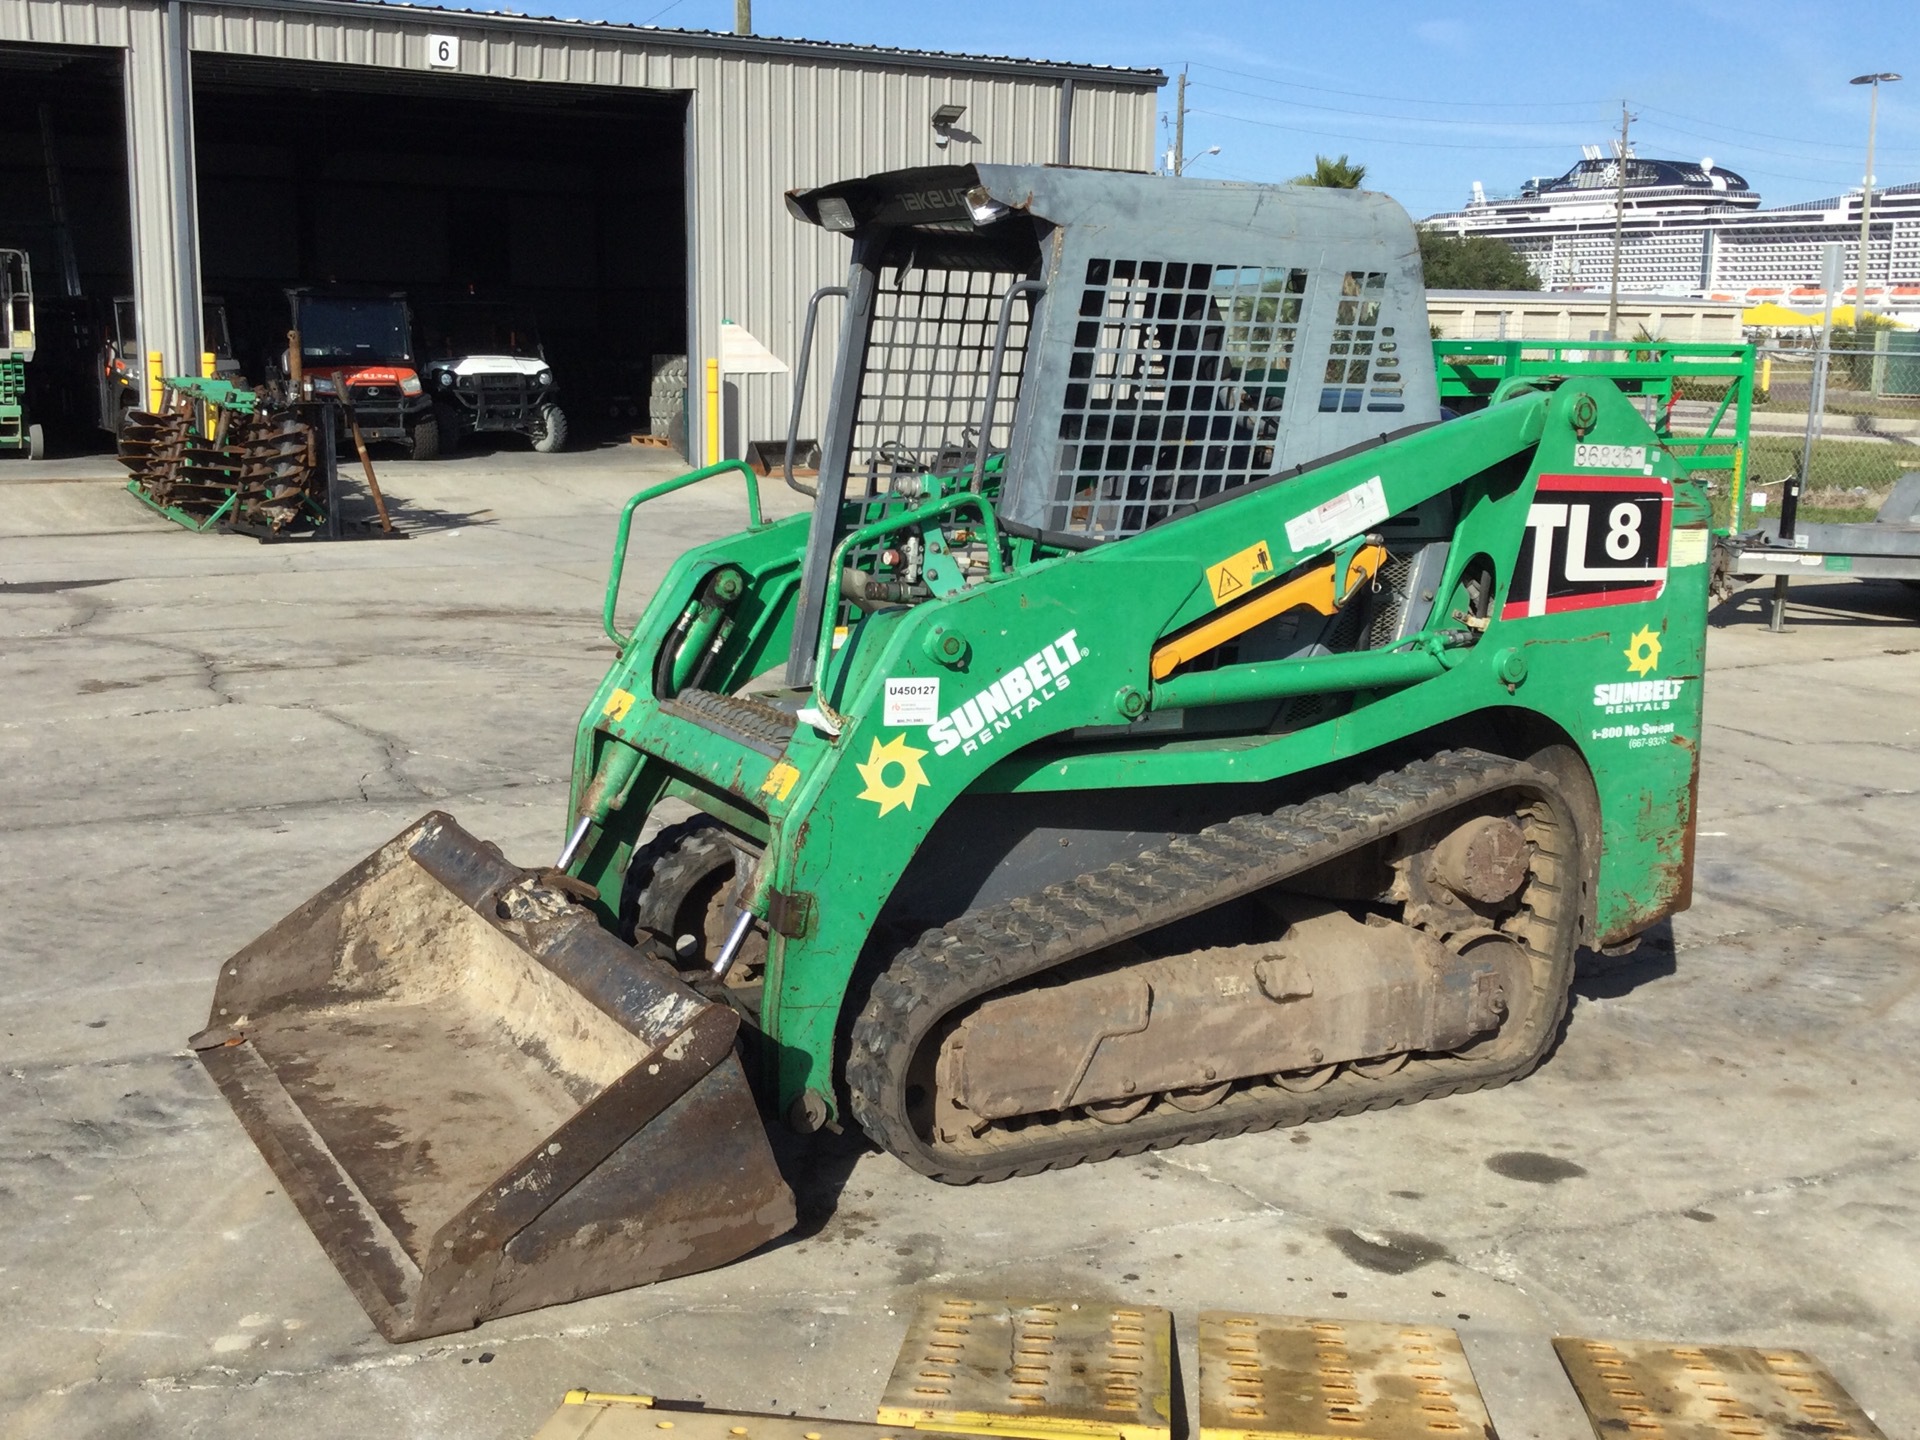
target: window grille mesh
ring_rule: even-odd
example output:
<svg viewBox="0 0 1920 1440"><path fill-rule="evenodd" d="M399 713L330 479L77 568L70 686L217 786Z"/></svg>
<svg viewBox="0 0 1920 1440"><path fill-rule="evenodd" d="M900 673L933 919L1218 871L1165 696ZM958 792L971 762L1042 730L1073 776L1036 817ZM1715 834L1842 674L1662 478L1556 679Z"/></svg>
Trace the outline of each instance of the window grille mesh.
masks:
<svg viewBox="0 0 1920 1440"><path fill-rule="evenodd" d="M1060 424L1059 485L1047 529L1111 539L1140 532L1178 507L1272 473L1280 418L1309 284L1304 269L1096 259L1088 262Z"/></svg>
<svg viewBox="0 0 1920 1440"><path fill-rule="evenodd" d="M992 376L992 360L1004 295L1023 276L997 271L889 266L882 270L875 297L866 361L854 423L847 494L872 496L886 491L896 475L925 473L950 474L972 466L990 384L998 386L989 452L1007 448L1027 346L1031 309L1025 294L1012 299L1005 358L998 377Z"/></svg>
<svg viewBox="0 0 1920 1440"><path fill-rule="evenodd" d="M1394 326L1380 326L1381 303L1386 289L1384 272L1347 272L1343 279L1319 405L1321 413L1358 413L1364 405L1369 412L1388 412L1404 410L1404 393Z"/></svg>

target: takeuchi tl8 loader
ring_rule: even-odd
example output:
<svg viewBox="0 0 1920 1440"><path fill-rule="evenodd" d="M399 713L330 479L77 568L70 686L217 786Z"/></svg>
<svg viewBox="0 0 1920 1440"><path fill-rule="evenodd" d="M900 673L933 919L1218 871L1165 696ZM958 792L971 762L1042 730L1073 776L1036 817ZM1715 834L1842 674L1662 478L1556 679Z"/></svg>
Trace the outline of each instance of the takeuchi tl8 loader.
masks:
<svg viewBox="0 0 1920 1440"><path fill-rule="evenodd" d="M714 466L640 492L620 518L603 620L619 654L583 713L557 863L524 869L438 812L424 817L225 964L197 1051L382 1332L396 1340L728 1263L787 1231L795 1212L763 1125L851 1126L928 1178L963 1185L1495 1086L1528 1074L1556 1043L1579 945L1616 946L1689 902L1710 524L1706 500L1611 381L1507 382L1479 412L1442 421L1413 227L1378 194L1189 181L1070 168L978 166L906 170L792 194L792 213L852 242L840 327L812 513L767 521L745 465ZM620 627L619 576L637 507L723 470L747 481L748 528L681 554L630 630Z"/></svg>

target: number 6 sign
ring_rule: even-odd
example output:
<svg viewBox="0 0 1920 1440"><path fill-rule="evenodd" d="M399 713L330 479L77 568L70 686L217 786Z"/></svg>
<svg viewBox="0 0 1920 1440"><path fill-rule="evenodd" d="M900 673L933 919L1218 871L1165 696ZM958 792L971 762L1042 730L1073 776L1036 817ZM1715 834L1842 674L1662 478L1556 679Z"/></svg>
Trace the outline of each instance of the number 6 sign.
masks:
<svg viewBox="0 0 1920 1440"><path fill-rule="evenodd" d="M456 36L430 34L427 38L427 64L429 68L459 69L459 40Z"/></svg>

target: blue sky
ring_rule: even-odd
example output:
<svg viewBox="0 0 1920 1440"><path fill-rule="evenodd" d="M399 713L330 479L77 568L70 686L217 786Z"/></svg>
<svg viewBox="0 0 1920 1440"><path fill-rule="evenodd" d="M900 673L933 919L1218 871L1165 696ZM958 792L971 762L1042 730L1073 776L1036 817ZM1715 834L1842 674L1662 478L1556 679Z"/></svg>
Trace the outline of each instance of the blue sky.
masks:
<svg viewBox="0 0 1920 1440"><path fill-rule="evenodd" d="M1335 0L1210 0L1206 3L1132 0L754 0L755 30L767 35L1058 59L1189 71L1188 150L1222 149L1189 168L1191 174L1264 181L1284 180L1310 167L1315 153L1345 154L1368 166L1368 181L1420 215L1462 204L1474 179L1500 194L1532 175L1557 175L1577 160L1580 146L1617 135L1623 98L1636 114L1635 147L1642 155L1715 161L1744 175L1769 205L1821 198L1858 184L1864 170L1868 91L1846 82L1864 71L1906 72L1912 79L1882 88L1875 172L1883 185L1920 180L1920 0L1477 0ZM546 0L566 16L696 29L731 29L734 0ZM1172 83L1162 93L1163 116L1173 109Z"/></svg>

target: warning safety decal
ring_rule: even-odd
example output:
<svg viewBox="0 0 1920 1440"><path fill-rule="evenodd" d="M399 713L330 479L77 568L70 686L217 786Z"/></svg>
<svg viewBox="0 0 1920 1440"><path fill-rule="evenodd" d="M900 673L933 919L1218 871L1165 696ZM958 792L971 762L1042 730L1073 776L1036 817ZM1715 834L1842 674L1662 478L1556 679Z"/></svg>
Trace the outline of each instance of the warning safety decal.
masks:
<svg viewBox="0 0 1920 1440"><path fill-rule="evenodd" d="M1656 599L1664 592L1668 567L1672 504L1671 482L1656 476L1607 477L1588 474L1540 476L1502 618L1512 619Z"/></svg>
<svg viewBox="0 0 1920 1440"><path fill-rule="evenodd" d="M1270 547L1262 541L1206 568L1209 589L1216 607L1240 598L1248 591L1271 577L1275 568Z"/></svg>

